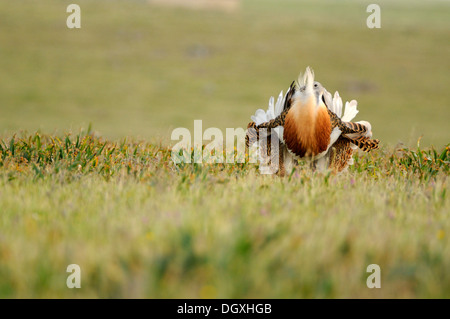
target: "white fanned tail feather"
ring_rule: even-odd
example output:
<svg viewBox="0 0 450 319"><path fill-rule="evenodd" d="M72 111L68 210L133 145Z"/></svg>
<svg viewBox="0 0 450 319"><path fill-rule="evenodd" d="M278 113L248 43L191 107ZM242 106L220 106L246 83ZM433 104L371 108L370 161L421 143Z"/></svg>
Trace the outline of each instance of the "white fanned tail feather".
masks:
<svg viewBox="0 0 450 319"><path fill-rule="evenodd" d="M256 110L255 114L251 116L251 120L257 125L267 122L274 119L279 116L282 112L285 101L286 96L289 91L289 88L285 96L282 90L278 96L276 103L274 103L274 96L270 97L267 111L260 109ZM279 138L283 136L283 126L279 126L274 129L276 134L277 134Z"/></svg>

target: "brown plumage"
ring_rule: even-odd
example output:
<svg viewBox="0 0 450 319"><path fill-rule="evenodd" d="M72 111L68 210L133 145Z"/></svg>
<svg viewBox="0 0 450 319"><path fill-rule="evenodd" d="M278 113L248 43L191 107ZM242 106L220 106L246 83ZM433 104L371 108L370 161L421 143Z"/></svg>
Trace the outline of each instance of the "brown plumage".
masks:
<svg viewBox="0 0 450 319"><path fill-rule="evenodd" d="M349 164L352 159L354 150L351 146L350 140L342 136L340 136L336 142L331 146L330 151L328 162L328 166L333 172L338 173L342 171L347 168Z"/></svg>
<svg viewBox="0 0 450 319"><path fill-rule="evenodd" d="M290 109L286 117L283 136L286 146L290 151L300 158L317 156L319 154L327 150L328 144L330 140L331 128L330 118L326 110L326 106L322 104L317 107L314 96L310 96L306 103L298 102Z"/></svg>

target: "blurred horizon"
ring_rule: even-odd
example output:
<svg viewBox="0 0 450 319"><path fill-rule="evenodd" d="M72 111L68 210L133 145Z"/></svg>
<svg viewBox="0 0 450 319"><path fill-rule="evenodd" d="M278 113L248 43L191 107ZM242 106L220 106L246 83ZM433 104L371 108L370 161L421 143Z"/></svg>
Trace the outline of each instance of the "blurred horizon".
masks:
<svg viewBox="0 0 450 319"><path fill-rule="evenodd" d="M366 120L372 124L373 137L380 139L383 145L395 145L401 141L408 146L415 145L420 137L422 146L432 145L441 148L450 142L449 70L450 66L450 3L443 1L377 1L381 8L381 29L369 29L366 24L368 1L362 1L224 0L224 7L214 7L206 0L194 0L195 8L161 5L155 0L127 1L85 0L75 1L81 8L81 29L68 29L66 25L68 1L35 1L0 2L0 111L0 137L24 131L62 134L87 129L90 123L96 133L110 139L133 137L170 143L170 132L177 127L193 128L194 120L203 119L203 128L245 127L257 108L267 109L269 98L287 89L292 81L309 65L313 68L317 79L332 93L339 91L343 101L357 100L359 112L354 121Z"/></svg>

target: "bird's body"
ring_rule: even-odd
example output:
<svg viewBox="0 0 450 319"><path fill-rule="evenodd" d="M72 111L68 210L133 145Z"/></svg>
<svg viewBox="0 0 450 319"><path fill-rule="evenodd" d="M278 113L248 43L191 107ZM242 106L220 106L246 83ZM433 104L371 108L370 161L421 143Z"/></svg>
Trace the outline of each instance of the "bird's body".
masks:
<svg viewBox="0 0 450 319"><path fill-rule="evenodd" d="M314 72L308 67L304 75L300 75L298 81L294 82L289 91L287 91L292 93L286 97L285 106L285 116L283 126L282 141L285 145L288 151L297 159L316 160L324 156L327 152L329 148L337 139L338 135L333 134L333 127L329 111L325 102L324 95L326 91L320 83L314 81Z"/></svg>
<svg viewBox="0 0 450 319"><path fill-rule="evenodd" d="M328 148L330 140L331 130L331 122L326 107L322 102L317 106L315 96L311 96L304 102L301 98L297 99L287 114L284 127L283 138L287 148L292 153L299 158L310 158L319 157L324 154Z"/></svg>
<svg viewBox="0 0 450 319"><path fill-rule="evenodd" d="M284 163L292 163L294 159L309 160L313 166L321 170L326 169L331 169L336 172L340 172L353 162L352 156L354 151L358 147L364 151L369 151L378 147L378 140L372 140L371 126L369 122L363 121L354 123L350 121L357 115L356 101L346 102L345 111L342 116L342 101L337 92L334 97L318 82L314 82L314 72L308 67L304 75L299 77L298 81L292 83L284 98L279 97L275 113L267 111L268 117L251 118L256 121L248 123L254 133L252 139L259 138L258 133L259 129L266 129L266 137L270 136L270 129L275 129L279 142L279 147L276 153L269 153L271 148L267 148L267 155L273 162L277 156L281 164L278 174L283 175L285 170ZM258 110L256 114L263 114L264 110ZM288 172L290 167L285 167Z"/></svg>

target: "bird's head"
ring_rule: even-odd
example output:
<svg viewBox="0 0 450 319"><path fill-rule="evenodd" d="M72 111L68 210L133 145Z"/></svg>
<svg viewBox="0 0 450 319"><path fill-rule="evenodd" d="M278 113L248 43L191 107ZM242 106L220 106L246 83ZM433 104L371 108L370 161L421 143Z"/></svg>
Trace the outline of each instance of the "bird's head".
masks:
<svg viewBox="0 0 450 319"><path fill-rule="evenodd" d="M326 97L325 94L328 93L321 83L316 81L315 81L313 85L313 89L316 100L317 105L320 105L321 103L325 103L323 104L327 105L326 101Z"/></svg>
<svg viewBox="0 0 450 319"><path fill-rule="evenodd" d="M314 96L316 106L318 106L323 102L326 106L325 98L326 90L320 82L314 81L314 71L308 66L304 74L300 74L297 83L299 95L304 101L308 100L312 96Z"/></svg>

